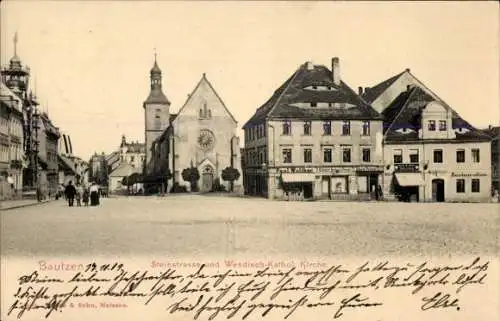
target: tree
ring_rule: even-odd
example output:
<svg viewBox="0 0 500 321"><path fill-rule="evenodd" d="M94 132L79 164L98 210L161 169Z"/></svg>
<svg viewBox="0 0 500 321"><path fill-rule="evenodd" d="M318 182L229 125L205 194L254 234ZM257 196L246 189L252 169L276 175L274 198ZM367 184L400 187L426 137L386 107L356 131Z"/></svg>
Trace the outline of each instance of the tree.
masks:
<svg viewBox="0 0 500 321"><path fill-rule="evenodd" d="M200 178L199 170L195 167L190 167L185 169L182 172L182 177L184 181L186 181L190 182L191 187L191 191L197 191L197 183Z"/></svg>
<svg viewBox="0 0 500 321"><path fill-rule="evenodd" d="M221 175L223 180L226 181L230 182L230 191L233 192L233 189L234 181L239 180L237 179L241 176L240 175L239 171L235 168L231 167L227 167L225 168L224 168Z"/></svg>

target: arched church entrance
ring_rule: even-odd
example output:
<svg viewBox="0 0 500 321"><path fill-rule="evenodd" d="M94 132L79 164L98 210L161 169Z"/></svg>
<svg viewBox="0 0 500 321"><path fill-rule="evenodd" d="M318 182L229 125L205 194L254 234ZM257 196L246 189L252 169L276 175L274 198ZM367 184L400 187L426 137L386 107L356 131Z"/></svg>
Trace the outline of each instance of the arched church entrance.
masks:
<svg viewBox="0 0 500 321"><path fill-rule="evenodd" d="M213 168L209 165L208 165L203 168L202 173L202 177L201 192L210 192L212 189L214 178L214 172Z"/></svg>

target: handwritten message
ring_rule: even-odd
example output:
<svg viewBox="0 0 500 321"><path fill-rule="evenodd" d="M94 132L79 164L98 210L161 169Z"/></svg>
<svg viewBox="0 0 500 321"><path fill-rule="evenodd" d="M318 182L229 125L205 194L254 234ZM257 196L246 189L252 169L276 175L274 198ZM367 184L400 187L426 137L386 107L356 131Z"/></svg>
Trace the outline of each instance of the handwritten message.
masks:
<svg viewBox="0 0 500 321"><path fill-rule="evenodd" d="M270 265L252 269L240 267L234 263L219 265L200 264L189 267L190 272L172 267L162 268L160 264L154 263L146 270L129 270L125 264L118 262L91 262L87 264L60 264L56 267L40 261L36 269L17 277L17 290L9 295L12 301L9 305L8 316L20 319L33 314L48 318L55 312L63 313L69 309L127 308L132 304L164 309L166 314L185 314L195 319L245 319L251 316L264 317L272 315L287 319L304 309L321 311L321 315L328 314L333 319L339 319L355 311L385 308L380 293L388 291L417 298L418 308L422 312L438 309L445 309L460 312L463 307L460 297L467 288L482 286L488 278L489 261L479 258L457 265L434 265L428 262L396 264L389 261L377 262L365 262L358 266L347 266L340 263L318 268L303 267L299 265L281 266Z"/></svg>

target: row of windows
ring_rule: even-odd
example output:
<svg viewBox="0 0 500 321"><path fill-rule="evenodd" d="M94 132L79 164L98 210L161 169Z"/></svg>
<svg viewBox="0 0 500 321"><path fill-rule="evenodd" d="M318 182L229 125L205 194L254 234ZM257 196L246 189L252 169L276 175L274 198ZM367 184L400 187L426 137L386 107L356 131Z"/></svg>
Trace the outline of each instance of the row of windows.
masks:
<svg viewBox="0 0 500 321"><path fill-rule="evenodd" d="M246 136L249 141L259 139L266 136L266 131L265 126L262 125L247 129ZM340 134L344 136L351 136L351 123L348 119L344 121L342 121L340 129ZM287 120L282 122L282 134L287 136L292 135L292 121ZM331 121L324 121L322 127L323 135L332 135L334 129ZM363 121L361 127L361 136L370 136L370 121ZM303 135L312 135L312 121L303 121Z"/></svg>
<svg viewBox="0 0 500 321"><path fill-rule="evenodd" d="M428 123L428 130L431 131L435 131L437 130L436 125L436 121L434 120L429 120ZM439 131L446 131L447 129L447 121L445 120L439 120Z"/></svg>
<svg viewBox="0 0 500 321"><path fill-rule="evenodd" d="M403 149L394 149L393 152L393 158L394 164L399 164L403 163ZM443 163L443 149L434 149L433 152L433 163ZM409 149L409 157L410 163L419 163L419 149ZM460 149L456 151L456 163L464 163L466 160L466 153L464 149ZM480 163L480 149L471 149L471 161L474 163Z"/></svg>
<svg viewBox="0 0 500 321"><path fill-rule="evenodd" d="M352 162L352 149L349 147L343 147L342 150L341 159L343 163L348 163ZM292 154L292 148L284 148L282 151L282 163L293 163ZM323 163L333 163L333 148L323 148ZM303 148L303 163L312 163L312 148ZM363 148L361 151L361 158L362 162L371 162L371 150L368 148Z"/></svg>
<svg viewBox="0 0 500 321"><path fill-rule="evenodd" d="M456 182L456 193L465 193L466 191L466 186L465 179L457 179ZM472 179L471 182L471 192L474 193L479 193L480 191L480 179Z"/></svg>
<svg viewBox="0 0 500 321"><path fill-rule="evenodd" d="M351 122L348 120L346 120L341 122L341 132L340 130L341 135L346 136L351 135ZM282 135L292 135L292 125L291 121L284 121L282 127ZM332 122L330 121L323 121L323 135L332 135L333 131ZM363 121L361 128L361 134L364 136L370 136L370 121ZM303 135L312 135L312 125L311 121L304 121L303 126Z"/></svg>

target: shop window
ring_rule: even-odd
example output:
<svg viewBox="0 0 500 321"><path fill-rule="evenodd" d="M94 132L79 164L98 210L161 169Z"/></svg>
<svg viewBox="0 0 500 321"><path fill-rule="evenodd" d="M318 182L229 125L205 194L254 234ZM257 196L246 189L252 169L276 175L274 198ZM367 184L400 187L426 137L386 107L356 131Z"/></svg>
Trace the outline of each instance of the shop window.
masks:
<svg viewBox="0 0 500 321"><path fill-rule="evenodd" d="M362 161L365 162L370 162L371 160L371 152L369 148L363 148L362 151Z"/></svg>
<svg viewBox="0 0 500 321"><path fill-rule="evenodd" d="M312 163L312 150L313 149L308 148L304 149L304 163Z"/></svg>
<svg viewBox="0 0 500 321"><path fill-rule="evenodd" d="M464 163L465 161L465 150L461 149L463 150L457 150L456 153L456 162L459 163Z"/></svg>
<svg viewBox="0 0 500 321"><path fill-rule="evenodd" d="M325 148L323 152L324 160L325 163L331 163L332 161L332 149L330 148Z"/></svg>
<svg viewBox="0 0 500 321"><path fill-rule="evenodd" d="M465 179L457 179L456 182L456 192L459 193L465 193Z"/></svg>
<svg viewBox="0 0 500 321"><path fill-rule="evenodd" d="M399 164L403 163L402 149L396 149L394 150L393 151L393 158L394 164Z"/></svg>
<svg viewBox="0 0 500 321"><path fill-rule="evenodd" d="M331 181L332 192L338 194L347 193L347 178L345 177L333 177L332 176Z"/></svg>
<svg viewBox="0 0 500 321"><path fill-rule="evenodd" d="M480 191L480 179L472 179L471 184L471 191L474 193L479 193Z"/></svg>
<svg viewBox="0 0 500 321"><path fill-rule="evenodd" d="M283 124L283 135L291 135L291 121L284 121Z"/></svg>
<svg viewBox="0 0 500 321"><path fill-rule="evenodd" d="M304 135L311 135L311 121L305 121L303 127L304 131Z"/></svg>
<svg viewBox="0 0 500 321"><path fill-rule="evenodd" d="M475 163L479 163L480 161L480 150L478 149L473 149L471 150L472 156L472 161Z"/></svg>
<svg viewBox="0 0 500 321"><path fill-rule="evenodd" d="M443 163L443 150L439 149L433 151L433 162L436 163Z"/></svg>
<svg viewBox="0 0 500 321"><path fill-rule="evenodd" d="M349 148L343 148L342 158L343 162L348 163L352 162L351 161L351 149Z"/></svg>
<svg viewBox="0 0 500 321"><path fill-rule="evenodd" d="M283 163L292 163L292 150L288 148L284 149L283 150Z"/></svg>

